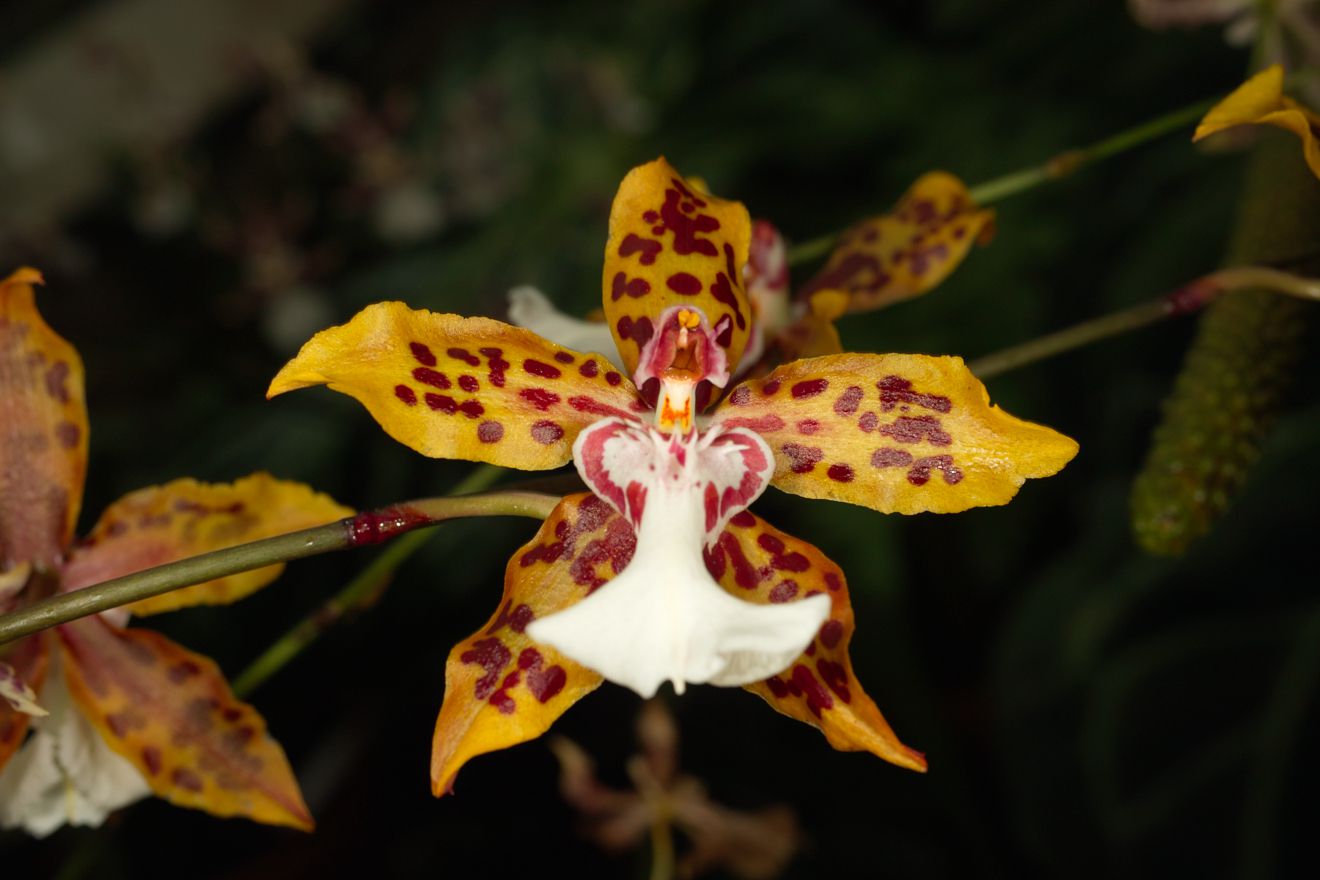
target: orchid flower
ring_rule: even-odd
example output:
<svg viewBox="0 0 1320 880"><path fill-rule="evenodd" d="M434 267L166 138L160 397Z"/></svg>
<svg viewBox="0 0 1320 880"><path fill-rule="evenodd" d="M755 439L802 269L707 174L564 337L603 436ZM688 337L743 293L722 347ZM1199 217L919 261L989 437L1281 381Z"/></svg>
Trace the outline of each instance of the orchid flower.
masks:
<svg viewBox="0 0 1320 880"><path fill-rule="evenodd" d="M603 276L603 307L623 372L598 355L581 353L500 321L415 310L397 301L370 305L346 324L317 333L273 380L269 395L323 383L360 401L390 435L423 454L539 471L572 462L592 492L567 495L506 568L504 598L492 619L448 656L445 697L435 731L431 782L436 795L450 791L458 769L471 757L537 737L573 703L608 679L649 697L663 681L745 686L784 713L817 725L838 749L867 750L904 767L924 769L924 758L900 742L853 676L847 650L854 622L842 571L814 547L771 526L747 510L768 484L803 496L846 501L886 512L955 511L1007 502L1027 478L1051 476L1076 454L1076 443L1050 429L1016 419L990 405L985 389L956 357L842 354L787 363L766 376L727 388L754 331L744 277L753 228L743 205L706 194L660 158L627 174L612 205Z"/></svg>
<svg viewBox="0 0 1320 880"><path fill-rule="evenodd" d="M236 700L214 662L146 629L124 627L130 612L142 615L191 605L229 602L248 594L279 576L280 565L192 586L112 612L67 623L0 648L0 679L8 679L0 705L0 826L45 835L63 824L96 825L112 810L153 793L178 805L308 830L313 824L281 747L266 734L266 724L254 708ZM36 310L33 286L42 282L36 271L22 268L0 283L0 584L0 614L35 601L174 560L342 517L352 512L304 486L258 474L229 485L208 485L185 479L131 493L108 507L87 538L73 540L86 472L88 429L81 358L73 347L49 328Z"/></svg>

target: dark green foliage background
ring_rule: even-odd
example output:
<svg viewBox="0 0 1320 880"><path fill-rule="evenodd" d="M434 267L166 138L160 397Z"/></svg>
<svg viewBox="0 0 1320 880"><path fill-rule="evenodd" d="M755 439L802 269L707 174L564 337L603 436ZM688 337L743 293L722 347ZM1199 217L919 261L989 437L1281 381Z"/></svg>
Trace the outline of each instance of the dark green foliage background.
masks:
<svg viewBox="0 0 1320 880"><path fill-rule="evenodd" d="M990 382L997 403L1077 437L1083 452L1058 478L1029 484L1008 508L901 519L769 492L756 509L779 526L816 543L848 572L859 623L853 654L862 680L907 743L927 751L932 771L922 778L864 755L834 753L816 731L779 717L743 692L698 688L673 703L683 728L685 765L729 805L793 804L811 841L790 876L1013 877L1316 876L1314 739L1320 728L1320 605L1313 576L1320 425L1314 359L1240 501L1210 538L1181 560L1152 560L1133 547L1126 516L1129 484L1191 332L1190 322L1159 327ZM374 299L400 297L419 307L498 316L509 285L532 281L575 312L595 306L609 198L625 170L660 153L803 240L886 206L922 171L942 167L978 183L1237 84L1247 60L1215 31L1146 33L1115 2L685 3L362 4L321 43L314 62L376 103L403 92L416 104L401 140L419 156L444 148L454 107L473 101L491 134L487 162L507 179L494 207L407 248L386 246L363 217L330 196L347 176L343 160L307 136L259 146L250 135L262 96L230 109L178 153L194 169L199 211L283 201L308 212L297 243L334 254L318 283L339 322ZM571 865L578 876L645 876L644 856L607 857L576 836L543 742L476 760L459 777L456 797L433 801L428 790L429 745L448 649L494 610L505 559L532 531L521 521L453 524L409 563L373 611L337 629L253 696L297 768L321 828L310 838L144 802L97 831L65 830L41 843L0 835L0 876L17 877L457 876L460 866L506 877ZM85 523L120 493L183 475L224 481L258 469L305 480L360 508L447 490L468 466L425 460L389 440L353 402L322 391L263 401L264 385L287 357L259 332L267 300L246 292L236 263L191 230L164 241L143 237L127 219L137 186L127 171L120 188L70 229L96 269L85 275L51 269L42 309L87 359L93 435ZM850 349L980 355L1165 291L1218 265L1232 220L1242 160L1202 154L1176 136L999 205L999 235L932 296L844 323ZM278 585L233 608L176 613L158 625L233 674L371 558L362 552L295 564ZM555 727L596 754L606 777L621 783L638 700L607 685ZM583 69L604 70L648 109L649 125L622 127L582 84ZM0 41L6 58L81 7L66 2L28 13ZM449 194L472 182L435 176L428 185Z"/></svg>

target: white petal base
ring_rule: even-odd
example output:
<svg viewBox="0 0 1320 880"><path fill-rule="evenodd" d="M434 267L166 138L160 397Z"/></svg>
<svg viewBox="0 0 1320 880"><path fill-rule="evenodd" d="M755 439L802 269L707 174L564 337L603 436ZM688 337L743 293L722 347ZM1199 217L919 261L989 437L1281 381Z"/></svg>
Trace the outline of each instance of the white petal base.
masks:
<svg viewBox="0 0 1320 880"><path fill-rule="evenodd" d="M64 824L93 826L100 825L109 813L152 793L138 769L107 746L101 736L72 702L59 663L53 664L40 697L51 715L37 722L35 731L0 773L0 829L22 828L37 837L45 837Z"/></svg>
<svg viewBox="0 0 1320 880"><path fill-rule="evenodd" d="M699 494L689 491L667 491L655 485L648 494L634 558L623 572L584 600L566 610L532 622L526 630L531 637L645 697L653 696L662 682L669 680L680 694L689 682L739 687L781 673L806 647L829 615L830 599L822 595L783 605L758 605L732 597L713 581L700 555L705 531Z"/></svg>
<svg viewBox="0 0 1320 880"><path fill-rule="evenodd" d="M608 324L586 321L559 311L541 291L529 285L512 288L508 293L509 303L508 315L511 323L530 330L557 344L580 352L600 354L622 371L622 362Z"/></svg>

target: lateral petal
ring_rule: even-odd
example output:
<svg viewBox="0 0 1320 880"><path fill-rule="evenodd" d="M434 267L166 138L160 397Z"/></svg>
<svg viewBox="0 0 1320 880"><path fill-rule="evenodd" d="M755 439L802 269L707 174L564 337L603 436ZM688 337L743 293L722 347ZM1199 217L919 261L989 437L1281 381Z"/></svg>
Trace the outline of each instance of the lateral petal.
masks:
<svg viewBox="0 0 1320 880"><path fill-rule="evenodd" d="M819 728L836 750L868 752L897 765L924 772L926 763L922 754L902 744L855 676L847 649L855 628L849 592L842 571L816 547L777 529L747 510L735 516L706 557L707 568L725 590L742 600L760 604L796 603L822 594L830 597L830 614L803 653L778 675L746 686L747 690L760 696L778 711Z"/></svg>
<svg viewBox="0 0 1320 880"><path fill-rule="evenodd" d="M354 514L352 510L299 482L278 480L266 473L256 473L230 484L208 484L185 478L134 492L109 505L89 535L73 549L63 569L62 590L69 591L191 556L326 523ZM126 606L132 614L147 615L202 604L226 604L242 598L273 581L283 570L282 563L180 589Z"/></svg>
<svg viewBox="0 0 1320 880"><path fill-rule="evenodd" d="M1077 442L1049 428L1015 418L989 403L988 391L957 357L851 353L803 360L780 366L767 377L742 383L728 395L713 414L712 423L755 430L768 442L777 460L772 485L798 495L844 501L888 513L953 512L1008 503L1026 479L1054 475L1078 452Z"/></svg>
<svg viewBox="0 0 1320 880"><path fill-rule="evenodd" d="M986 243L993 234L993 210L979 208L971 199L965 185L953 175L938 170L924 175L903 195L890 213L863 220L844 232L824 268L804 286L799 295L807 298L818 291L836 289L848 294L848 312L869 311L925 293L945 280L967 255L975 242Z"/></svg>
<svg viewBox="0 0 1320 880"><path fill-rule="evenodd" d="M314 825L282 749L266 732L265 720L250 706L235 699L220 671L210 659L189 651L148 629L115 629L97 616L59 626L68 686L75 703L95 727L108 746L136 767L156 794L179 806L200 809L221 817L240 816L259 822L308 830Z"/></svg>
<svg viewBox="0 0 1320 880"><path fill-rule="evenodd" d="M743 269L748 260L752 224L743 204L712 197L661 158L631 170L621 183L611 211L603 274L603 304L607 322L630 375L636 370L640 352L655 330L654 323L669 306L699 307L717 332L719 344L725 349L730 371L735 373L752 329L752 310L744 286Z"/></svg>
<svg viewBox="0 0 1320 880"><path fill-rule="evenodd" d="M524 631L533 620L571 606L622 571L632 557L637 542L629 523L590 492L565 496L531 541L513 555L506 568L504 591L498 611L480 630L454 647L446 663L444 701L437 720L433 741L432 788L437 797L451 792L457 771L471 758L537 738L572 705L601 684L602 677L547 646L535 643Z"/></svg>
<svg viewBox="0 0 1320 880"><path fill-rule="evenodd" d="M1320 179L1320 144L1316 136L1316 127L1320 125L1319 115L1283 94L1284 74L1282 66L1273 65L1254 75L1209 111L1199 124L1193 136L1193 141L1199 141L1223 130L1242 125L1270 125L1292 132L1301 140L1305 160L1313 173Z"/></svg>
<svg viewBox="0 0 1320 880"><path fill-rule="evenodd" d="M0 282L0 570L24 561L44 567L56 563L72 537L82 498L87 463L88 433L82 362L76 350L46 324L36 307L33 285L44 283L38 271L24 267Z"/></svg>
<svg viewBox="0 0 1320 880"><path fill-rule="evenodd" d="M392 437L426 456L480 461L523 470L551 469L568 462L576 432L607 414L630 418L643 408L633 386L602 357L570 351L525 330L498 321L411 309L400 301L368 305L348 323L317 333L274 379L267 393L269 398L295 389L323 384L357 399Z"/></svg>

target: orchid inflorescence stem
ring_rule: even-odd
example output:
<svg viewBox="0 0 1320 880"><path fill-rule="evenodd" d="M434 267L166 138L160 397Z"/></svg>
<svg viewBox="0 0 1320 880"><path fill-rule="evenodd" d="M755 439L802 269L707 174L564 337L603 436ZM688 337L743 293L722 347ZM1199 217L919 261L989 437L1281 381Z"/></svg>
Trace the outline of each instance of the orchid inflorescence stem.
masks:
<svg viewBox="0 0 1320 880"><path fill-rule="evenodd" d="M488 516L520 516L545 519L558 503L560 497L524 491L505 491L478 495L424 499L365 513L331 523L232 547L162 565L72 592L54 596L0 617L0 645L70 621L198 583L283 562L387 540L399 534L457 518Z"/></svg>

